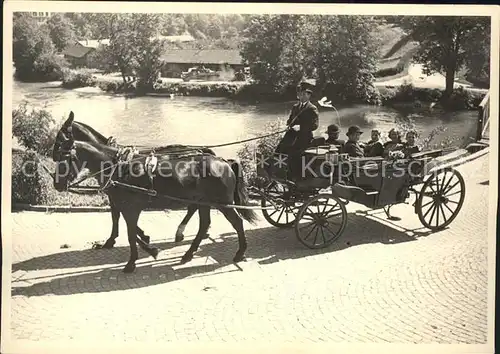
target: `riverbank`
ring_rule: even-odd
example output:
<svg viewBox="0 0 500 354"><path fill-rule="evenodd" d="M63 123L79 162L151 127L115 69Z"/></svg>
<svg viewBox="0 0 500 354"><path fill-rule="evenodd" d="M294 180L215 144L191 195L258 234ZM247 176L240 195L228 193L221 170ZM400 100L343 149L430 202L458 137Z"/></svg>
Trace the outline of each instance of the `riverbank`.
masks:
<svg viewBox="0 0 500 354"><path fill-rule="evenodd" d="M466 86L457 85L451 97L444 105L440 104L444 91L436 82L436 77L430 76L427 81L413 79L416 74L412 72L409 76L378 78L374 84L378 96L370 103L384 106L402 108L412 108L431 107L437 105L446 110L476 110L487 91ZM187 82L178 79L160 78L151 92L145 93L147 95L171 98L177 96L212 97L226 98L237 101L255 103L288 101L296 99L293 87L281 94L273 92L271 88L265 85L261 85L248 81L221 81ZM107 93L137 95L134 82L124 83L121 77L114 75L102 75L88 70L68 71L60 85L67 89L72 89L86 87L96 87Z"/></svg>

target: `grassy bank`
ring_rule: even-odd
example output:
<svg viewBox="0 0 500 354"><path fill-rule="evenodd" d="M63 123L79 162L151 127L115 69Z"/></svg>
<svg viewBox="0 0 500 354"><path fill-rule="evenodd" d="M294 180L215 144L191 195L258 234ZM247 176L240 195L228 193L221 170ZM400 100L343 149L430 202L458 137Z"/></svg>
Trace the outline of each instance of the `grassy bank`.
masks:
<svg viewBox="0 0 500 354"><path fill-rule="evenodd" d="M380 104L385 106L419 108L434 104L436 108L441 108L447 110L473 110L477 109L485 95L485 92L465 89L460 87L455 89L449 99L445 101L442 100L444 91L439 89L419 88L412 85L402 85L398 87L378 87Z"/></svg>
<svg viewBox="0 0 500 354"><path fill-rule="evenodd" d="M295 99L295 92L293 87L280 94L273 92L268 86L247 82L169 82L160 80L149 94L169 97L170 95L181 96L220 97L241 101L257 103L262 102L286 101ZM377 87L378 97L378 104L389 106L411 106L416 108L433 104L439 103L443 95L443 90L438 89L418 88L411 85L404 85L397 87ZM85 70L67 71L62 86L69 89L80 87L98 87L105 92L112 93L135 93L135 83L124 84L119 77L96 77L92 71ZM447 103L440 106L444 109L449 110L459 110L476 109L484 96L484 92L458 88L454 90L453 95Z"/></svg>

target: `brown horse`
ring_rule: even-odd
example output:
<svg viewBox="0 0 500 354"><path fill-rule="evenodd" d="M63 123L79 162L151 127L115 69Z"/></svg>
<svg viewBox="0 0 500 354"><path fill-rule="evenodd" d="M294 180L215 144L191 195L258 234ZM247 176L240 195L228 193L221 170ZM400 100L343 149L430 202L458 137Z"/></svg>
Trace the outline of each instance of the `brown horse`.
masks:
<svg viewBox="0 0 500 354"><path fill-rule="evenodd" d="M71 112L68 119L64 123L57 136L56 141L65 141L69 136L73 136L74 140L79 141L90 142L100 144L108 144L112 137L107 138L90 126L84 123L74 120L74 113ZM139 147L139 152L146 154L154 148L157 153L165 153L186 152L190 150L200 150L205 153L215 155L211 149L194 146L176 145L168 145L163 147ZM119 233L119 221L121 213L117 211L112 198L108 195L111 210L112 220L112 226L111 235L101 247L104 248L112 248ZM178 226L175 236L175 242L181 242L184 238L183 232L189 221L199 208L195 205L187 205L187 214ZM139 226L136 233L144 242L149 243L150 239ZM57 157L53 156L54 161L57 161ZM209 224L211 223L209 214ZM204 235L205 239L208 235Z"/></svg>
<svg viewBox="0 0 500 354"><path fill-rule="evenodd" d="M238 234L239 247L233 259L235 263L243 260L247 245L243 224L243 219L253 223L258 218L251 209L240 209L239 213L233 208L226 206L235 204L245 206L249 206L247 190L243 183L242 171L239 164L235 162L231 163L219 157L209 154L200 154L189 156L178 156L166 154L159 154L157 172L153 186L159 195L154 197L112 184L111 181L121 181L130 185L146 188L149 184L149 178L144 171L145 155L136 155L133 161L126 163L117 163L116 159L118 148L97 143L77 141L72 135L59 131L54 146L53 157L57 163L54 178L54 188L59 191L65 191L75 180L81 170L86 167L96 176L100 184L108 187L107 193L113 201L115 210L124 216L127 226L130 249L130 258L123 272L134 272L138 255L136 240L138 219L142 211L149 207L161 209L182 209L191 204L197 205L200 217L200 225L199 230L189 249L182 258L183 263L191 260L209 226L210 205L218 209L232 225ZM150 254L156 256L158 250L147 244L138 244ZM66 131L71 122L62 128Z"/></svg>

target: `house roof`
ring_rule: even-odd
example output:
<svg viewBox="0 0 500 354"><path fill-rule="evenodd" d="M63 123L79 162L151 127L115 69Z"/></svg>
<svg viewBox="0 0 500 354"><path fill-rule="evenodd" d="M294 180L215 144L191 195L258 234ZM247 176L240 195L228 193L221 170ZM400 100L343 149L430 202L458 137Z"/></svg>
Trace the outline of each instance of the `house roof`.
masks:
<svg viewBox="0 0 500 354"><path fill-rule="evenodd" d="M238 65L243 64L243 60L238 50L208 50L186 49L171 49L165 51L161 58L165 62L169 63L192 64L222 64L226 63L232 65Z"/></svg>
<svg viewBox="0 0 500 354"><path fill-rule="evenodd" d="M81 58L85 56L87 54L95 48L90 47L86 47L78 44L73 44L75 45L71 45L64 49L62 53L63 55L72 57L77 58Z"/></svg>
<svg viewBox="0 0 500 354"><path fill-rule="evenodd" d="M110 40L108 39L104 39L100 40L80 40L76 42L85 47L96 48L100 45L109 45Z"/></svg>

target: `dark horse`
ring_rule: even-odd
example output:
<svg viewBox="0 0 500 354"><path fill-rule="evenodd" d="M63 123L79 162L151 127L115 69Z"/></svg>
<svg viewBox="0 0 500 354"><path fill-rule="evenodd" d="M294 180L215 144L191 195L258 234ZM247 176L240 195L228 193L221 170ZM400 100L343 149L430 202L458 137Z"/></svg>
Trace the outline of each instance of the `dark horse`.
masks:
<svg viewBox="0 0 500 354"><path fill-rule="evenodd" d="M239 213L233 208L223 206L233 204L249 206L247 190L243 182L242 170L237 162L231 163L211 154L199 154L188 156L178 156L167 154L158 154L158 164L154 187L158 194L156 198L118 186L110 186L107 193L113 201L115 210L124 216L127 226L130 249L130 258L123 272L134 272L138 255L136 240L138 218L144 209L150 207L161 209L182 209L191 203L197 206L200 217L200 225L199 230L189 249L180 260L184 263L191 260L208 228L210 208L206 203L220 210L237 232L239 247L233 259L235 263L243 260L247 245L243 224L243 219L253 223L258 218L251 209L240 209ZM53 156L57 163L54 178L54 186L57 191L64 191L68 189L69 184L75 181L80 171L85 167L98 177L99 184L108 185L106 176L110 175L109 171L104 171L102 167L116 166L110 179L122 181L127 184L145 188L149 185L149 179L143 168L147 156L137 155L132 162L116 165L117 148L99 143L76 141L72 135L59 131L54 146ZM156 256L157 250L147 244L138 244L150 254ZM167 197L179 198L183 200L173 200ZM67 124L63 129L67 129Z"/></svg>
<svg viewBox="0 0 500 354"><path fill-rule="evenodd" d="M107 138L93 128L86 124L81 122L75 121L73 112L71 112L68 118L63 125L56 139L59 141L63 141L72 135L75 141L79 141L90 142L98 144L107 144L111 137ZM205 153L215 155L211 149L205 148L200 148L195 146L173 145L169 145L162 147L139 147L139 153L147 154L153 149L159 154L164 153L187 152L191 149L196 150L200 150ZM112 220L112 228L111 235L103 245L102 248L112 248L118 235L120 214L117 210L111 197L108 195L111 210ZM196 205L190 204L187 208L188 210L186 215L178 226L175 237L175 242L181 242L184 238L183 232L187 224L198 209ZM144 242L149 243L150 239L139 226L136 233ZM53 156L54 161L57 161L57 156ZM209 214L209 225L211 223Z"/></svg>

